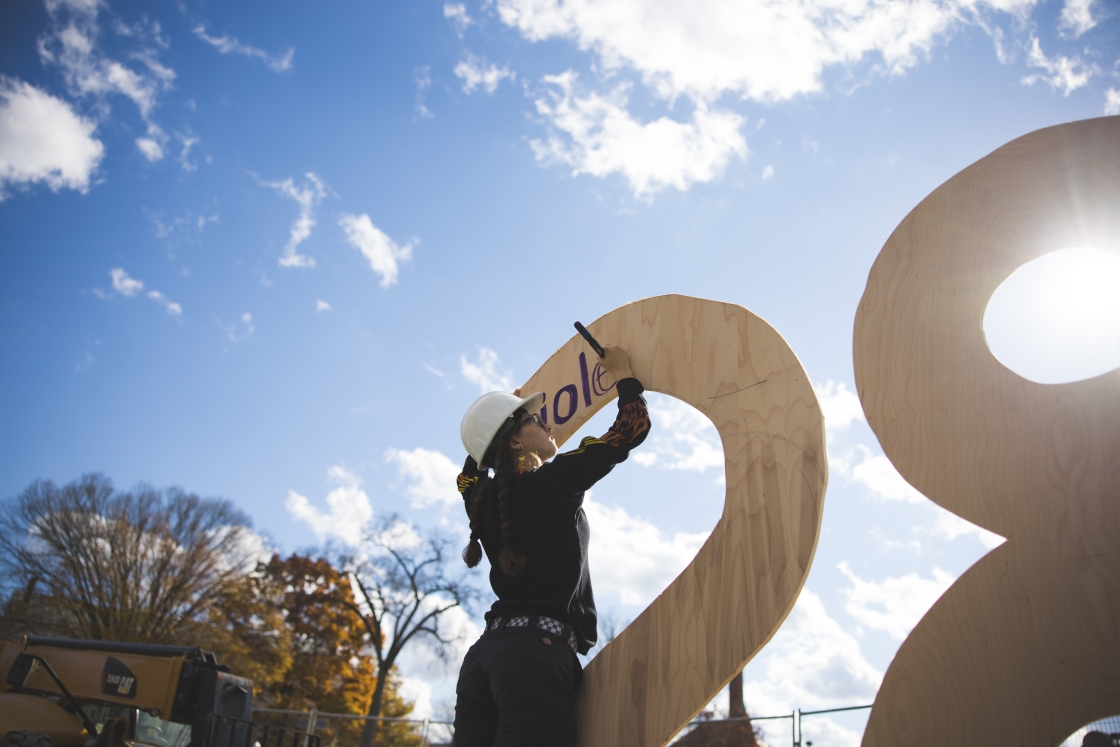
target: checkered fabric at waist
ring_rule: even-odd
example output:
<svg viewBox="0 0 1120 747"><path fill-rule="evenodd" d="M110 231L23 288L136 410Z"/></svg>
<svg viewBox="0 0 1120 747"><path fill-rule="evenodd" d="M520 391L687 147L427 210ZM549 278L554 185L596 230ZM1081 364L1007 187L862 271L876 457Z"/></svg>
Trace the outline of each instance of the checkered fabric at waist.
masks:
<svg viewBox="0 0 1120 747"><path fill-rule="evenodd" d="M487 622L486 632L492 632L504 629L513 629L522 628L529 629L536 628L546 632L566 643L574 652L578 652L578 643L573 630L571 626L546 616L517 616L513 617L495 617Z"/></svg>

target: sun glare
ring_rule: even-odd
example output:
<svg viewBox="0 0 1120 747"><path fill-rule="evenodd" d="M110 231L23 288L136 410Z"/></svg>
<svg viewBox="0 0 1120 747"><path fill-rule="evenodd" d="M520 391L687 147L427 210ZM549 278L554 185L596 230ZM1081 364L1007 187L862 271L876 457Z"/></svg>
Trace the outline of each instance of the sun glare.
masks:
<svg viewBox="0 0 1120 747"><path fill-rule="evenodd" d="M1073 247L1047 254L1019 267L994 291L984 314L983 327L989 349L998 360L1017 374L1037 383L1058 384L1088 379L1120 367L1120 253L1085 247Z"/></svg>

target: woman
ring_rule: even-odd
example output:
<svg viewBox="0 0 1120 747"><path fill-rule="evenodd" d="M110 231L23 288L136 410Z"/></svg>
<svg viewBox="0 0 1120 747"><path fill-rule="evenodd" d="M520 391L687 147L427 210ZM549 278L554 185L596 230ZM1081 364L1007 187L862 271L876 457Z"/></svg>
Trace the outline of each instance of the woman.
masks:
<svg viewBox="0 0 1120 747"><path fill-rule="evenodd" d="M640 382L633 377L627 353L620 346L606 345L602 365L617 381L619 413L613 427L601 438L585 437L577 450L557 456L558 448L547 423L536 413L545 399L541 392L523 399L516 393L490 392L474 402L464 417L460 433L469 455L457 483L470 518L471 538L463 554L468 567L476 566L484 549L491 566L490 583L498 599L486 615L486 631L467 653L458 679L454 742L455 747L508 747L519 745L570 747L576 742L574 703L583 672L575 652L585 653L597 642L596 613L587 563L589 528L582 506L584 493L646 438L650 425Z"/></svg>

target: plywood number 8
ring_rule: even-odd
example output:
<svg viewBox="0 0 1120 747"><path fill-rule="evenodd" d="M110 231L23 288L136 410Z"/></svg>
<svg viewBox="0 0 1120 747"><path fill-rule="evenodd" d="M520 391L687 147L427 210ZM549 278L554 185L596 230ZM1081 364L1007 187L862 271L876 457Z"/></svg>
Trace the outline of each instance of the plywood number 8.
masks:
<svg viewBox="0 0 1120 747"><path fill-rule="evenodd" d="M726 475L726 501L720 522L693 561L651 605L594 658L586 670L578 711L581 746L655 747L666 744L772 636L791 609L809 571L818 538L827 476L823 419L808 378L792 350L772 327L740 306L670 294L628 304L587 325L596 338L621 344L630 352L633 371L648 389L679 398L701 411L715 424L723 443ZM546 392L546 416L561 443L616 394L591 363L583 338L572 336L521 389Z"/></svg>
<svg viewBox="0 0 1120 747"><path fill-rule="evenodd" d="M1009 540L976 563L941 597L902 645L884 678L864 735L864 746L983 744L1052 746L1089 721L1120 711L1120 370L1076 383L1045 385L1029 382L1002 366L987 349L981 325L986 304L999 284L1026 261L1071 245L1120 250L1120 117L1109 117L1040 130L1009 143L959 173L921 202L894 231L872 268L855 322L854 355L857 386L870 425L898 471L925 496L960 516Z"/></svg>

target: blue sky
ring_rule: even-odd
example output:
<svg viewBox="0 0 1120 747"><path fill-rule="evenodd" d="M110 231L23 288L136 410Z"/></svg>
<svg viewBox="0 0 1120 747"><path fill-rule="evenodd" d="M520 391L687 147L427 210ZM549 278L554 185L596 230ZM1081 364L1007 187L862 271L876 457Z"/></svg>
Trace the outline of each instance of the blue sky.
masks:
<svg viewBox="0 0 1120 747"><path fill-rule="evenodd" d="M739 303L771 322L790 343L817 385L828 418L832 471L820 544L806 591L785 627L747 669L747 706L756 715L870 702L896 647L931 602L998 539L951 516L909 488L884 458L852 394L851 325L871 262L901 218L945 179L1007 141L1046 125L1120 112L1120 24L1117 6L1097 0L695 2L488 0L483 3L146 3L13 0L0 9L0 342L0 489L10 497L38 478L66 481L100 470L124 488L141 481L227 497L283 552L352 539L367 518L387 511L466 540L460 505L450 481L462 456L457 431L463 409L484 389L519 385L583 322L637 298L673 292ZM719 442L694 412L654 396L655 435L639 459L621 467L591 495L592 570L602 611L619 622L631 619L683 568L721 514ZM422 713L444 712L455 675L417 649L401 666ZM856 745L863 722L854 716L806 720L805 738ZM457 622L469 636L478 614Z"/></svg>

